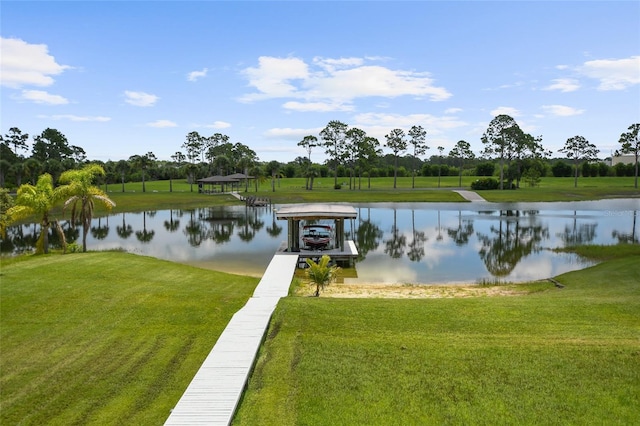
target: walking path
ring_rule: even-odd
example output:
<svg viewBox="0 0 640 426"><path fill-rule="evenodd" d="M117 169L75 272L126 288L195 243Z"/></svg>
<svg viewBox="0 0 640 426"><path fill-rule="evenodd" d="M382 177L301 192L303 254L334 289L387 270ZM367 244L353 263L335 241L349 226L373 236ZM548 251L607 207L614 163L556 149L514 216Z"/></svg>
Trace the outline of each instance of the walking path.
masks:
<svg viewBox="0 0 640 426"><path fill-rule="evenodd" d="M287 296L291 281L299 257L283 254L275 254L253 294L244 307L239 310L232 318L167 420L164 425L226 425L230 424L255 360L259 348L273 312L280 298Z"/></svg>
<svg viewBox="0 0 640 426"><path fill-rule="evenodd" d="M486 202L488 201L475 192L466 190L454 190L454 192L456 192L466 199L467 200L473 202Z"/></svg>

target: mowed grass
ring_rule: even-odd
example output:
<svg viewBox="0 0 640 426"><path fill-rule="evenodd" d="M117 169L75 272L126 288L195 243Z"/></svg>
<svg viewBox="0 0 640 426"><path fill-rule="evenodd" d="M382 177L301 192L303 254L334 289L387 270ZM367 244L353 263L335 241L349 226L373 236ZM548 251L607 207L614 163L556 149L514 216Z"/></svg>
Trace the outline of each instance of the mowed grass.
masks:
<svg viewBox="0 0 640 426"><path fill-rule="evenodd" d="M585 270L566 274L556 278L566 286L561 289L551 285L525 296L410 300L388 299L342 299L291 297L281 300L268 331L268 335L234 423L238 425L306 425L503 424L640 424L640 247L613 253L613 259Z"/></svg>
<svg viewBox="0 0 640 426"><path fill-rule="evenodd" d="M1 309L0 314L0 424L5 425L92 425L122 424L151 425L163 424L233 314L243 306L258 282L256 278L231 275L119 252L21 257L10 260L2 259L0 282Z"/></svg>
<svg viewBox="0 0 640 426"><path fill-rule="evenodd" d="M348 188L348 179L340 177L339 182L343 184L342 189L338 190L333 188L334 178L320 178L315 180L313 191L305 190L305 178L282 178L274 181L273 187L270 179L260 182L256 193L253 181L250 185L247 192L242 184L238 191L244 195L270 198L273 203L340 202L465 202L464 198L452 190L459 188L458 176L442 176L438 187L438 177L416 177L414 189L411 177L402 177L397 179L397 188L393 189L393 177L371 178L370 188L368 179L362 179L360 187ZM521 182L521 188L516 190L505 190L477 191L481 196L491 202L522 202L573 201L618 198L640 198L640 190L633 187L633 178L625 177L611 177L579 178L578 188L574 188L574 178L548 178L542 178L540 185L536 187L528 187L525 182ZM173 184L173 192L169 192L169 181L151 181L146 183L146 192L142 192L141 182L126 183L124 193L120 185L109 185L108 194L116 203L115 212L184 208L209 207L215 205L236 205L242 203L230 195L222 194L199 194L195 184L193 193L189 184L182 180L175 180ZM463 176L462 189L470 190L471 183L479 177Z"/></svg>

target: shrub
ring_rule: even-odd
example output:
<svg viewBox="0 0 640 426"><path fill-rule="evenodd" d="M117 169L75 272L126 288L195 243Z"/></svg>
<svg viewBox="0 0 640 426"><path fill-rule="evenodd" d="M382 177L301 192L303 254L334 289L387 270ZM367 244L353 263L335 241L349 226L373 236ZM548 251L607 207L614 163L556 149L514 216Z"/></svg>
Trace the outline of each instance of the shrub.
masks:
<svg viewBox="0 0 640 426"><path fill-rule="evenodd" d="M540 171L535 168L530 168L523 174L523 178L528 185L528 186L533 187L538 186L540 182Z"/></svg>
<svg viewBox="0 0 640 426"><path fill-rule="evenodd" d="M602 162L601 161L598 165L598 171L599 175L603 177L609 175L610 168L606 163Z"/></svg>
<svg viewBox="0 0 640 426"><path fill-rule="evenodd" d="M76 243L69 243L68 245L67 243L66 252L69 253L82 253L83 250L81 245L80 245Z"/></svg>
<svg viewBox="0 0 640 426"><path fill-rule="evenodd" d="M471 187L472 189L477 190L491 190L496 189L499 187L499 183L496 179L492 178L482 178L484 179L479 179L472 182Z"/></svg>
<svg viewBox="0 0 640 426"><path fill-rule="evenodd" d="M334 185L334 189L336 190L340 190L341 189L341 185L342 184L338 183Z"/></svg>
<svg viewBox="0 0 640 426"><path fill-rule="evenodd" d="M571 177L573 174L573 170L572 166L568 164L563 161L557 161L551 168L552 173L554 177Z"/></svg>
<svg viewBox="0 0 640 426"><path fill-rule="evenodd" d="M483 162L485 163L481 163L476 166L476 175L479 176L493 176L493 174L495 170L495 164L491 162Z"/></svg>

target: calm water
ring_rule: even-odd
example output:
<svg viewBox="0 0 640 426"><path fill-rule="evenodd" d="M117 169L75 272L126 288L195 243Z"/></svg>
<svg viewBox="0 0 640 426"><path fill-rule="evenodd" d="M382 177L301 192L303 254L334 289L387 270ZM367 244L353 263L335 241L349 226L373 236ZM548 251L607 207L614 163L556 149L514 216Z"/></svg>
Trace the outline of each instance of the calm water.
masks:
<svg viewBox="0 0 640 426"><path fill-rule="evenodd" d="M475 203L355 204L359 218L346 224L347 237L355 241L362 255L356 264L357 278L345 278L346 282L432 283L475 282L482 280L524 281L546 278L590 265L573 254L554 253L551 249L577 243L614 244L621 241L639 243L640 233L637 217L640 206L640 200L629 199L570 203L515 203L511 204ZM267 208L218 207L183 211L177 210L119 214L94 220L88 240L89 251L122 248L126 251L218 270L259 276L263 273L273 254L287 237L286 221L276 221L273 210ZM30 250L37 236L38 225L11 227L2 245L3 253ZM68 241L81 243L81 231L62 221ZM51 234L52 245L57 245L56 236Z"/></svg>

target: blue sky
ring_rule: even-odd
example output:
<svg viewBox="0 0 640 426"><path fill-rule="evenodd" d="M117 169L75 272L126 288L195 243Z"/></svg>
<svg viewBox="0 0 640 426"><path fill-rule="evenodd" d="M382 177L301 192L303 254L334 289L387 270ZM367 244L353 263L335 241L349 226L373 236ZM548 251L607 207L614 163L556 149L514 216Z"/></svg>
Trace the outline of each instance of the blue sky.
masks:
<svg viewBox="0 0 640 426"><path fill-rule="evenodd" d="M511 114L525 131L541 137L544 147L557 152L571 136L582 135L599 148L602 159L619 147L619 136L640 119L640 2L614 2L463 2L293 1L271 2L72 1L68 2L4 1L0 2L2 51L0 133L16 126L33 136L51 126L66 135L70 144L84 148L90 160L117 160L151 151L164 161L180 149L188 132L195 131L206 137L219 132L254 149L262 161L290 161L307 153L296 145L306 135L316 135L332 119L360 128L381 141L393 129L421 125L427 130L428 156L436 154L438 145L449 151L458 140L467 140L477 154L482 148L480 138L495 114ZM325 157L321 148L314 149L311 159L320 163Z"/></svg>

